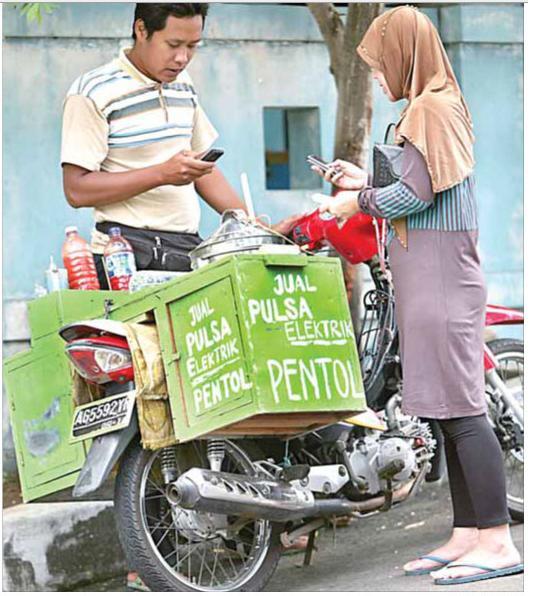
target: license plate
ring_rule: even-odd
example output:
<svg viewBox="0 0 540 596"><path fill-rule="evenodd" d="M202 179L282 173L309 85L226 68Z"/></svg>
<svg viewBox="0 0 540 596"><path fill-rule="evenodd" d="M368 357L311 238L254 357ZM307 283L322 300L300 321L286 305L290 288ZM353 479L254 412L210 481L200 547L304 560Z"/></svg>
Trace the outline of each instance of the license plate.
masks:
<svg viewBox="0 0 540 596"><path fill-rule="evenodd" d="M77 407L74 412L70 442L75 442L87 439L124 428L129 425L135 402L135 391L127 392L129 393L117 395L99 400Z"/></svg>

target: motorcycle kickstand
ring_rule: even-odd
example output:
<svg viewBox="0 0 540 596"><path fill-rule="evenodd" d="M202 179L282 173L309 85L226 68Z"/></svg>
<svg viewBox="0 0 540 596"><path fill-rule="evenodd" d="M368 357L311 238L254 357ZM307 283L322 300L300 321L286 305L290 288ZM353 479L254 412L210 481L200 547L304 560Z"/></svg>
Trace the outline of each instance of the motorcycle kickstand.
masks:
<svg viewBox="0 0 540 596"><path fill-rule="evenodd" d="M303 566L304 567L310 566L312 559L313 551L317 549L315 545L315 541L317 532L317 530L312 530L309 534L308 540L304 557Z"/></svg>

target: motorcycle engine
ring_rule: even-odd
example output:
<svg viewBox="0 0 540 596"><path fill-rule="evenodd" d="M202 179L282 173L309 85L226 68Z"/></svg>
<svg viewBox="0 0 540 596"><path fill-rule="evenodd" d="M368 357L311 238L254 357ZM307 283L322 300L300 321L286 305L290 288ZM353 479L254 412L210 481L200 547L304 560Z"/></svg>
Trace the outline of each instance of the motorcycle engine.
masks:
<svg viewBox="0 0 540 596"><path fill-rule="evenodd" d="M399 431L385 432L365 430L364 435L350 443L346 454L356 475L365 481L367 488L367 492L361 492L351 481L343 488L348 497L354 500L377 494L386 488L387 476L385 472L391 469L396 471L392 475L392 483L398 483L405 482L417 474L421 466L433 456L435 444L428 425L410 417L402 416Z"/></svg>

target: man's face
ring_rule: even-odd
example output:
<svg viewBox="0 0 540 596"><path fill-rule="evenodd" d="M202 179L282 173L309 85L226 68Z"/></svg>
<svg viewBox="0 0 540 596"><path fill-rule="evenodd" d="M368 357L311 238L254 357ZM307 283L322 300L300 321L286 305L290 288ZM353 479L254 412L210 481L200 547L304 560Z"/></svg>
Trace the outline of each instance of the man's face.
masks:
<svg viewBox="0 0 540 596"><path fill-rule="evenodd" d="M135 24L136 41L135 51L145 74L156 81L165 82L173 82L180 72L184 70L191 60L198 44L201 40L203 24L202 17L198 16L179 18L172 16L167 17L165 28L159 31L155 31L149 40L142 20L138 20Z"/></svg>

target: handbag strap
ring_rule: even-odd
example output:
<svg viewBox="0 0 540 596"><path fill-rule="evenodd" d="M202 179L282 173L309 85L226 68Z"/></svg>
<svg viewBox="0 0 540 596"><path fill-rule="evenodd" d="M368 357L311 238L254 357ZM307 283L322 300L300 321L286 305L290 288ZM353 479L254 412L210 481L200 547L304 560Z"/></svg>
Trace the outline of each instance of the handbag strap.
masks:
<svg viewBox="0 0 540 596"><path fill-rule="evenodd" d="M390 132L393 126L394 130L396 128L396 124L395 123L391 123L387 126L384 138L384 144L388 144L388 140Z"/></svg>

